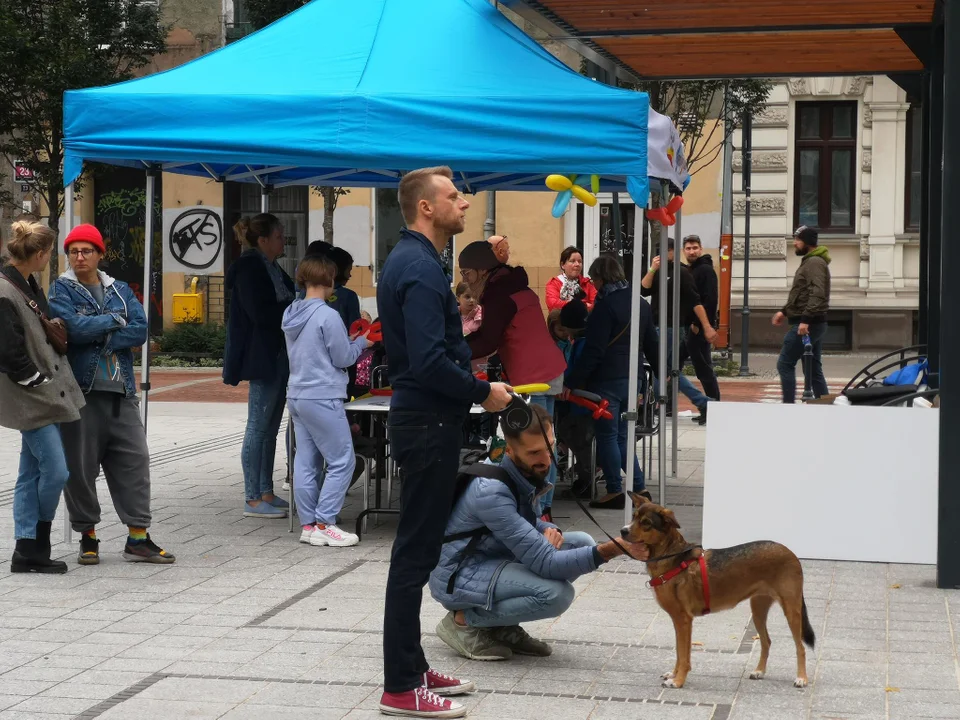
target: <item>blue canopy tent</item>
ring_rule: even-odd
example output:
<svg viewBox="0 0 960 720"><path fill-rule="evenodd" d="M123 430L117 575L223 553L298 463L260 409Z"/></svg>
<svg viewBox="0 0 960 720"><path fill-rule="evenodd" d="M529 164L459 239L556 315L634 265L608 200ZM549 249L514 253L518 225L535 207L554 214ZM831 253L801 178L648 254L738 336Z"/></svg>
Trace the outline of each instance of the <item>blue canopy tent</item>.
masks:
<svg viewBox="0 0 960 720"><path fill-rule="evenodd" d="M648 99L646 94L609 87L573 72L483 0L360 0L346 4L332 0L316 0L249 37L177 68L116 85L68 92L64 104L64 173L69 193L87 161L147 169L147 206L152 206L155 175L162 171L261 184L264 189L294 184L370 187L395 186L404 171L442 163L453 167L460 190L545 190L544 177L551 173L599 175L602 191L627 191L640 208L648 201ZM149 362L143 362L143 414L146 423ZM666 145L656 159L674 166L675 154ZM634 362L640 354L637 327L631 329ZM150 254L145 261L145 293L149 293ZM147 213L147 237L152 236L152 213ZM68 202L67 227L71 226L73 202Z"/></svg>

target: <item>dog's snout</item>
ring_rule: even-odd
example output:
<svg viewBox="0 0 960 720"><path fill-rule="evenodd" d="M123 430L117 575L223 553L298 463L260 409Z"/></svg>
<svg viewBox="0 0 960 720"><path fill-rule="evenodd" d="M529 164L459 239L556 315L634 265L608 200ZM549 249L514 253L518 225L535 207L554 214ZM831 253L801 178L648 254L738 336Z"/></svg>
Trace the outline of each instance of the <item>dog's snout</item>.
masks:
<svg viewBox="0 0 960 720"><path fill-rule="evenodd" d="M620 533L622 538L627 539L629 539L630 530L630 526L628 525L622 527Z"/></svg>

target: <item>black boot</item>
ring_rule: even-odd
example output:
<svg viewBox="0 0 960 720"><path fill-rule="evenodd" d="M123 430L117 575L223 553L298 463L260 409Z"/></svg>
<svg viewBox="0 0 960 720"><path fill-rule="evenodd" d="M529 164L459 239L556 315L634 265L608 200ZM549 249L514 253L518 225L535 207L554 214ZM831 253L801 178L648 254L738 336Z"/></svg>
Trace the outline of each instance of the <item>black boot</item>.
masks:
<svg viewBox="0 0 960 720"><path fill-rule="evenodd" d="M38 556L49 561L51 554L51 543L50 539L52 524L50 521L39 521L37 525L36 536L36 548Z"/></svg>
<svg viewBox="0 0 960 720"><path fill-rule="evenodd" d="M38 549L38 541L34 539L17 539L11 563L11 572L20 573L62 574L67 572L67 567L65 563L51 560L47 557L43 557Z"/></svg>

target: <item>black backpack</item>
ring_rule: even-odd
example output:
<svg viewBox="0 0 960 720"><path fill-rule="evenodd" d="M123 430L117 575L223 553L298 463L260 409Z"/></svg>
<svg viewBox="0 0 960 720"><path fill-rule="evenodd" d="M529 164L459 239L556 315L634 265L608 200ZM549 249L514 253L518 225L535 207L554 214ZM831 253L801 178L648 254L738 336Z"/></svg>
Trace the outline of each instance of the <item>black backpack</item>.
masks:
<svg viewBox="0 0 960 720"><path fill-rule="evenodd" d="M478 462L461 466L455 481L456 484L451 508L453 508L473 480L478 477L497 480L504 483L511 491L516 501L518 510L522 501L519 489L510 474L500 466ZM482 539L492 533L485 525L478 528L446 536L442 539L444 544L469 538L469 542L458 555L458 563L447 584L447 593L452 594L456 578L463 563L467 558L475 554Z"/></svg>

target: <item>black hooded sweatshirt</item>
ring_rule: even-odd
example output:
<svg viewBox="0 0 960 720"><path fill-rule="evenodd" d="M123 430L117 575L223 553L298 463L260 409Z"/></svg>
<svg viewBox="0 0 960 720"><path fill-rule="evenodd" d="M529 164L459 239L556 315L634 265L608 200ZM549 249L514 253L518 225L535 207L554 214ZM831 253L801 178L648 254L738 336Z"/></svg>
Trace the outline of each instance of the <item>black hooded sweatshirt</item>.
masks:
<svg viewBox="0 0 960 720"><path fill-rule="evenodd" d="M696 289L707 316L714 328L717 329L718 315L718 278L715 271L711 254L705 254L689 265ZM695 315L688 318L688 323L699 323Z"/></svg>

